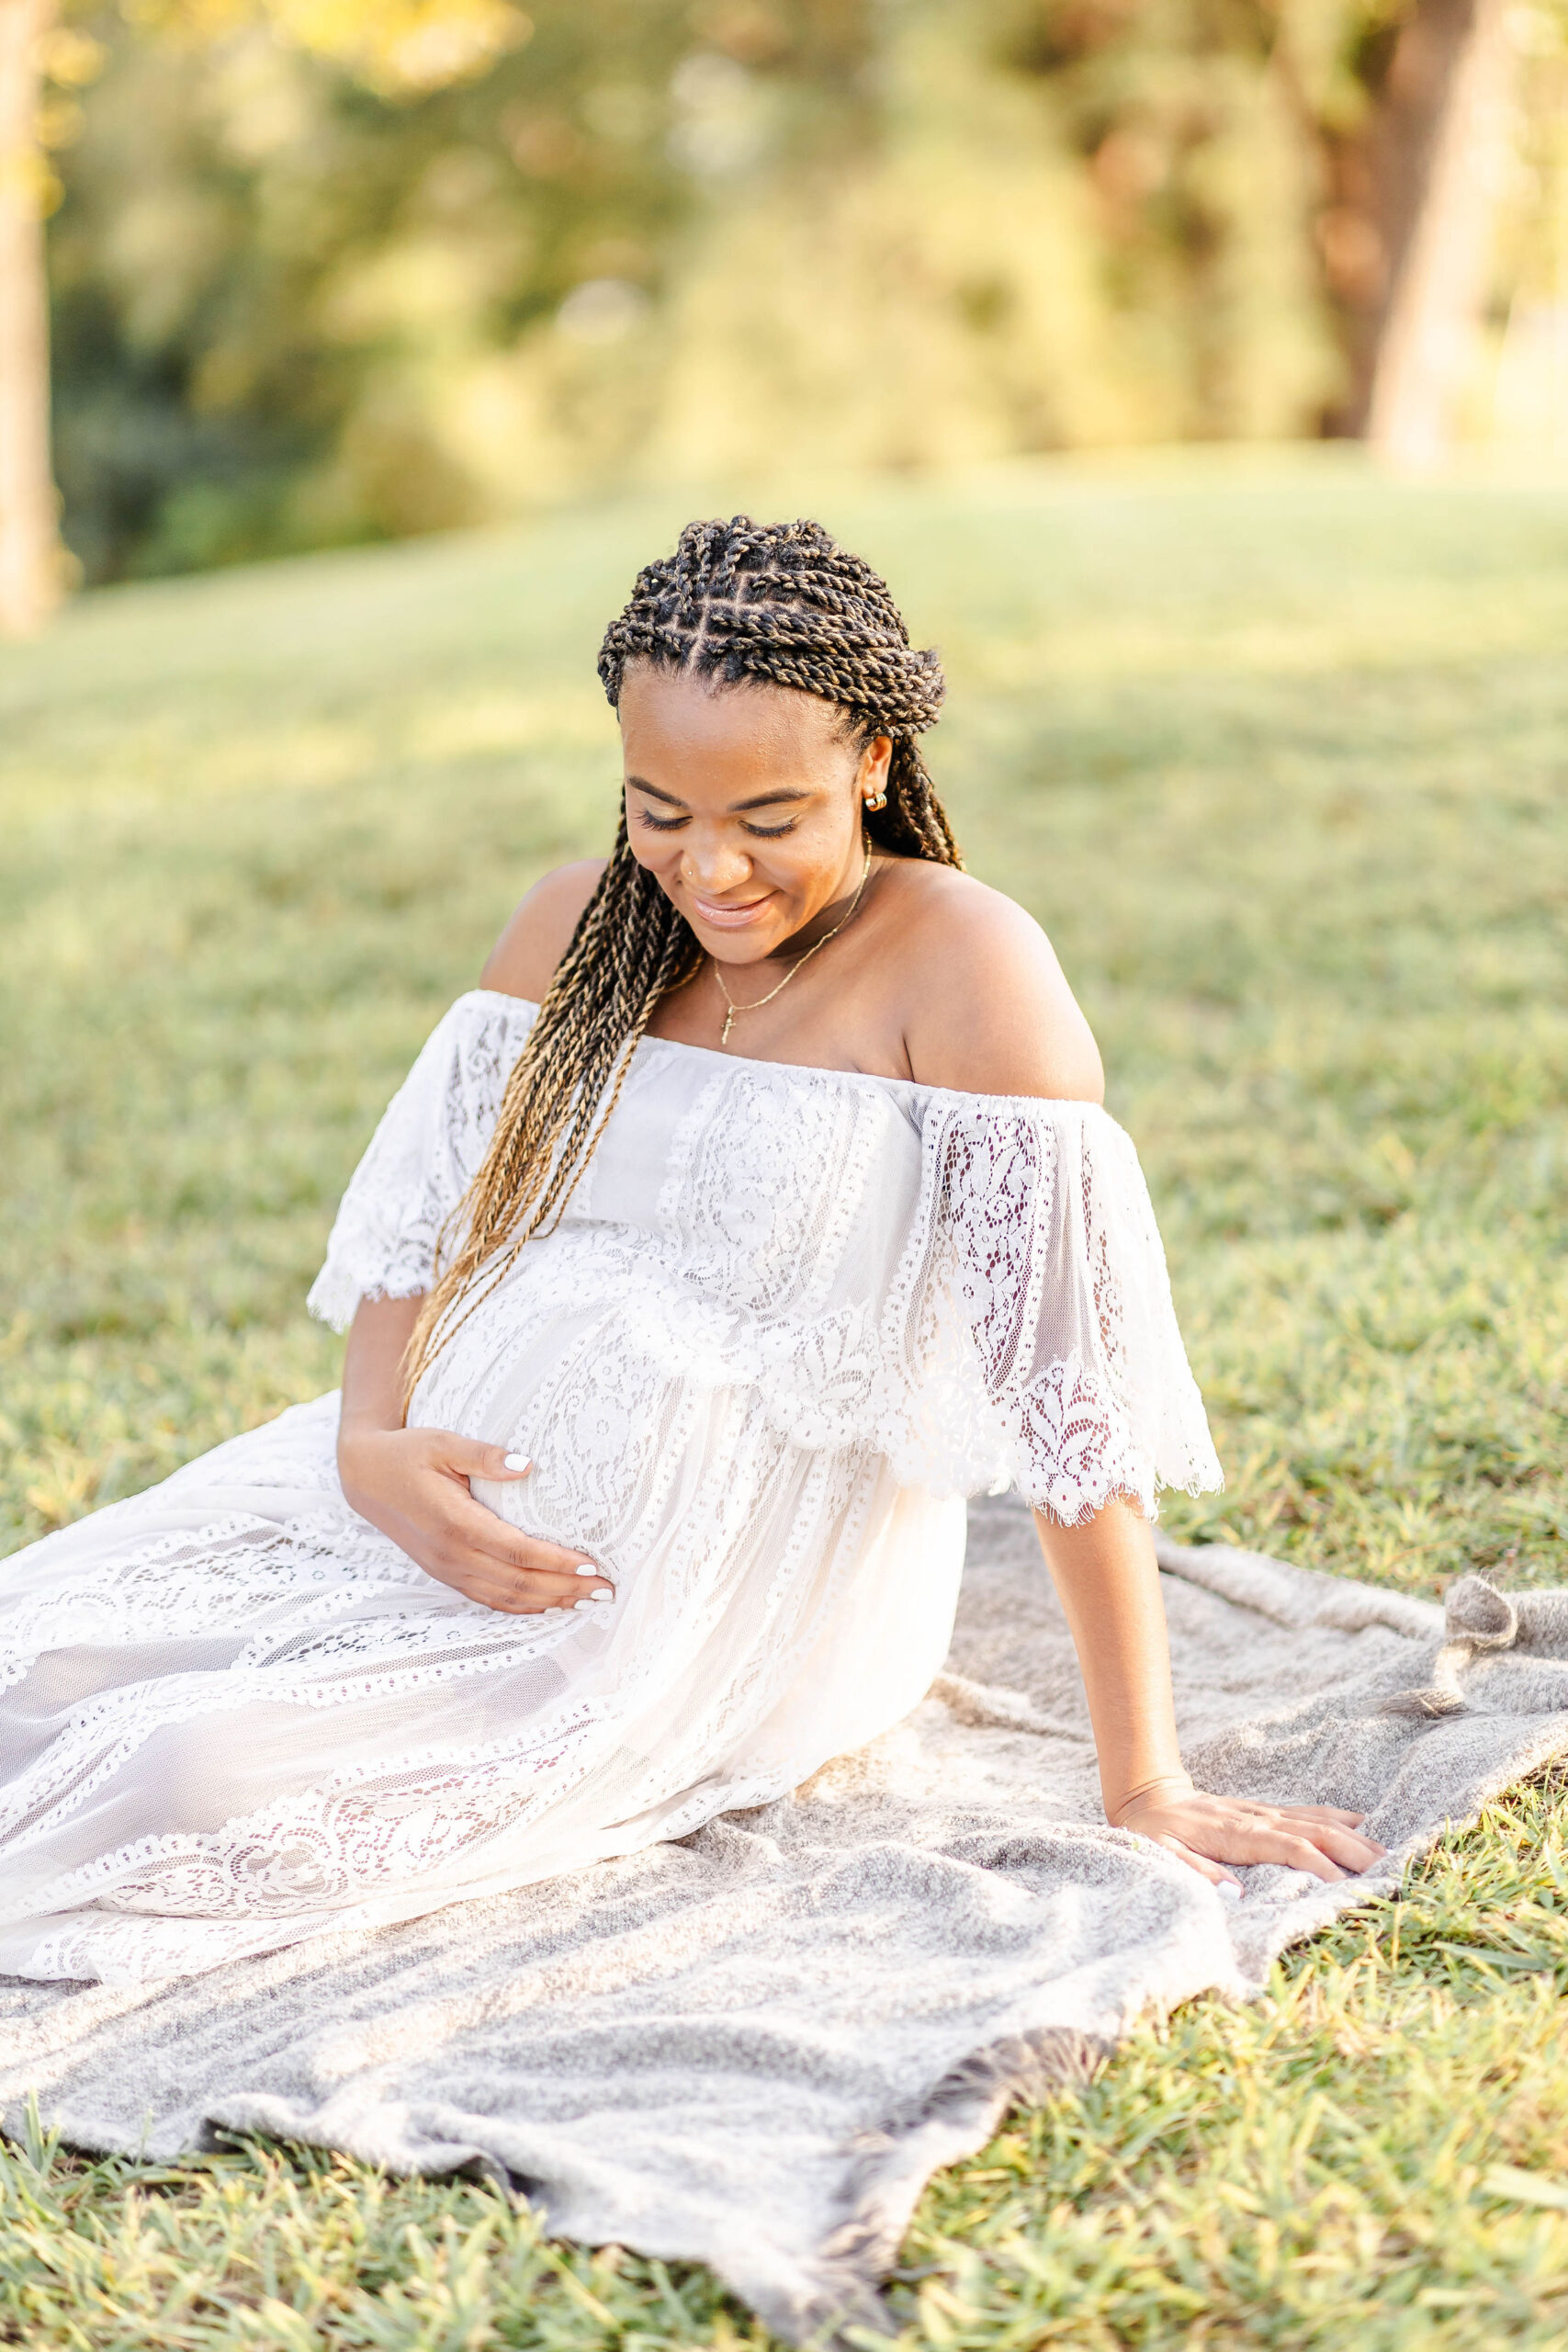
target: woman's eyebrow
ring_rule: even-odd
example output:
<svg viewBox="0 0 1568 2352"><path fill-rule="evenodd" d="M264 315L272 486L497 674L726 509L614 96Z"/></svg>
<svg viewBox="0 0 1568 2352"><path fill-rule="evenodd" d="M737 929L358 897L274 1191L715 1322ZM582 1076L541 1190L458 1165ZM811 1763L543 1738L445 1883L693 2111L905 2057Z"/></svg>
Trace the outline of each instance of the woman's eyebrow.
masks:
<svg viewBox="0 0 1568 2352"><path fill-rule="evenodd" d="M798 788L781 787L730 805L728 813L739 813L765 807L806 800L811 796L806 791ZM635 775L628 775L626 779L626 785L672 808L685 808L688 805L675 796Z"/></svg>

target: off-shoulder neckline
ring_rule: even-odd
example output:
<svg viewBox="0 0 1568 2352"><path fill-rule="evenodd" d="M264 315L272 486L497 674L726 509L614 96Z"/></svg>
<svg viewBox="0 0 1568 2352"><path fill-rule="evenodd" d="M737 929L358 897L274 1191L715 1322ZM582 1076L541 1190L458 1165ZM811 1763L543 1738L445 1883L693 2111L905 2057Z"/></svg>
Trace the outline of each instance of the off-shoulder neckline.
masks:
<svg viewBox="0 0 1568 2352"><path fill-rule="evenodd" d="M781 1071L805 1077L834 1080L888 1090L906 1097L944 1097L954 1100L1009 1106L1031 1105L1061 1113L1090 1114L1112 1125L1116 1124L1103 1105L1080 1099L974 1092L934 1086L924 1082L881 1074L741 1056L678 1040L644 1035L636 1050L639 1055L656 1047L677 1054L694 1055L731 1069ZM457 1002L487 1000L537 1013L538 1002L504 991L479 988L467 991Z"/></svg>

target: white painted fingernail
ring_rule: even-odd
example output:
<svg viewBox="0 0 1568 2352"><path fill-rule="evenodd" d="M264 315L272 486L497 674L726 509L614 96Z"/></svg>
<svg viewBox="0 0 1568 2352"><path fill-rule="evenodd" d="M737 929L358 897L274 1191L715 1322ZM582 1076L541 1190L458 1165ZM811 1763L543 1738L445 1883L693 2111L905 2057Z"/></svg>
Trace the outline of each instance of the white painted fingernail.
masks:
<svg viewBox="0 0 1568 2352"><path fill-rule="evenodd" d="M592 1609L593 1602L592 1598L585 1597L570 1605L574 1612L580 1612L583 1611Z"/></svg>
<svg viewBox="0 0 1568 2352"><path fill-rule="evenodd" d="M575 1572L581 1577L595 1577L601 1573L592 1564L585 1563L578 1566Z"/></svg>
<svg viewBox="0 0 1568 2352"><path fill-rule="evenodd" d="M526 1472L531 1466L531 1458L522 1453L509 1453L505 1455L503 1466L510 1472Z"/></svg>
<svg viewBox="0 0 1568 2352"><path fill-rule="evenodd" d="M1217 1883L1217 1889L1222 1897L1233 1904L1240 1903L1242 1897L1242 1890L1237 1883L1228 1880L1224 1880Z"/></svg>
<svg viewBox="0 0 1568 2352"><path fill-rule="evenodd" d="M601 1588L574 1605L578 1608L601 1603L611 1603L616 1597L612 1589Z"/></svg>

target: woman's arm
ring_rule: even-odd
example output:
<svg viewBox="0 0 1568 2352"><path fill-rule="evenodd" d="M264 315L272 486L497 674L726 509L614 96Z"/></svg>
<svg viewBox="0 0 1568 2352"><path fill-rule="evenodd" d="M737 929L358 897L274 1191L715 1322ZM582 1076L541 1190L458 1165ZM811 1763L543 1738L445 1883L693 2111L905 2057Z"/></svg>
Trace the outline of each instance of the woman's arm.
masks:
<svg viewBox="0 0 1568 2352"><path fill-rule="evenodd" d="M525 1615L614 1594L614 1587L581 1554L525 1536L472 1496L470 1477L507 1483L527 1475L527 1465L502 1449L446 1432L403 1426L400 1363L423 1300L419 1297L361 1301L349 1334L344 1363L338 1459L343 1492L353 1508L389 1536L430 1576L492 1609Z"/></svg>
<svg viewBox="0 0 1568 2352"><path fill-rule="evenodd" d="M1236 1884L1221 1864L1279 1863L1332 1881L1367 1869L1385 1849L1359 1832L1359 1815L1321 1807L1276 1807L1243 1799L1217 1799L1196 1790L1182 1765L1176 1732L1167 1629L1150 1527L1132 1502L1113 1500L1083 1525L1067 1529L1035 1512L1041 1544L1072 1634L1089 1699L1107 1820L1152 1838L1216 1883Z"/></svg>
<svg viewBox="0 0 1568 2352"><path fill-rule="evenodd" d="M1108 1820L1151 1837L1215 1883L1235 1886L1224 1865L1274 1861L1331 1880L1366 1869L1384 1850L1358 1832L1359 1816L1325 1807L1281 1807L1210 1796L1195 1789L1181 1762L1174 1716L1168 1644L1150 1528L1134 1503L1114 1499L1082 1526L1068 1529L1036 1512L1042 1545L1073 1634L1089 1701ZM1098 1102L1102 1097L1102 1069L1092 1035L1043 933L1013 901L947 869L934 867L913 877L908 915L899 933L902 1035L912 1074L922 1083L975 1093Z"/></svg>
<svg viewBox="0 0 1568 2352"><path fill-rule="evenodd" d="M471 1478L504 1483L527 1475L527 1464L502 1449L438 1430L403 1427L402 1363L423 1297L361 1300L349 1333L344 1361L338 1460L343 1492L352 1506L434 1577L484 1605L513 1614L613 1597L614 1586L581 1553L525 1536L473 1497ZM597 859L558 869L535 885L509 922L482 974L482 986L536 1001L542 999L604 864Z"/></svg>

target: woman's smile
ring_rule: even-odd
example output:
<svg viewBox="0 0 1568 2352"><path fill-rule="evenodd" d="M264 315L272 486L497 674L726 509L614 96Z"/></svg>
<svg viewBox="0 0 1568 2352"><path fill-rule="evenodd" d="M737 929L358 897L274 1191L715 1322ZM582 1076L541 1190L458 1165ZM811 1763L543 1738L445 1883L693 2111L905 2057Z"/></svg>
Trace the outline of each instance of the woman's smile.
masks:
<svg viewBox="0 0 1568 2352"><path fill-rule="evenodd" d="M770 890L750 900L742 902L725 902L709 899L688 887L687 893L691 911L698 921L709 927L720 930L740 930L754 924L761 918L777 893Z"/></svg>

